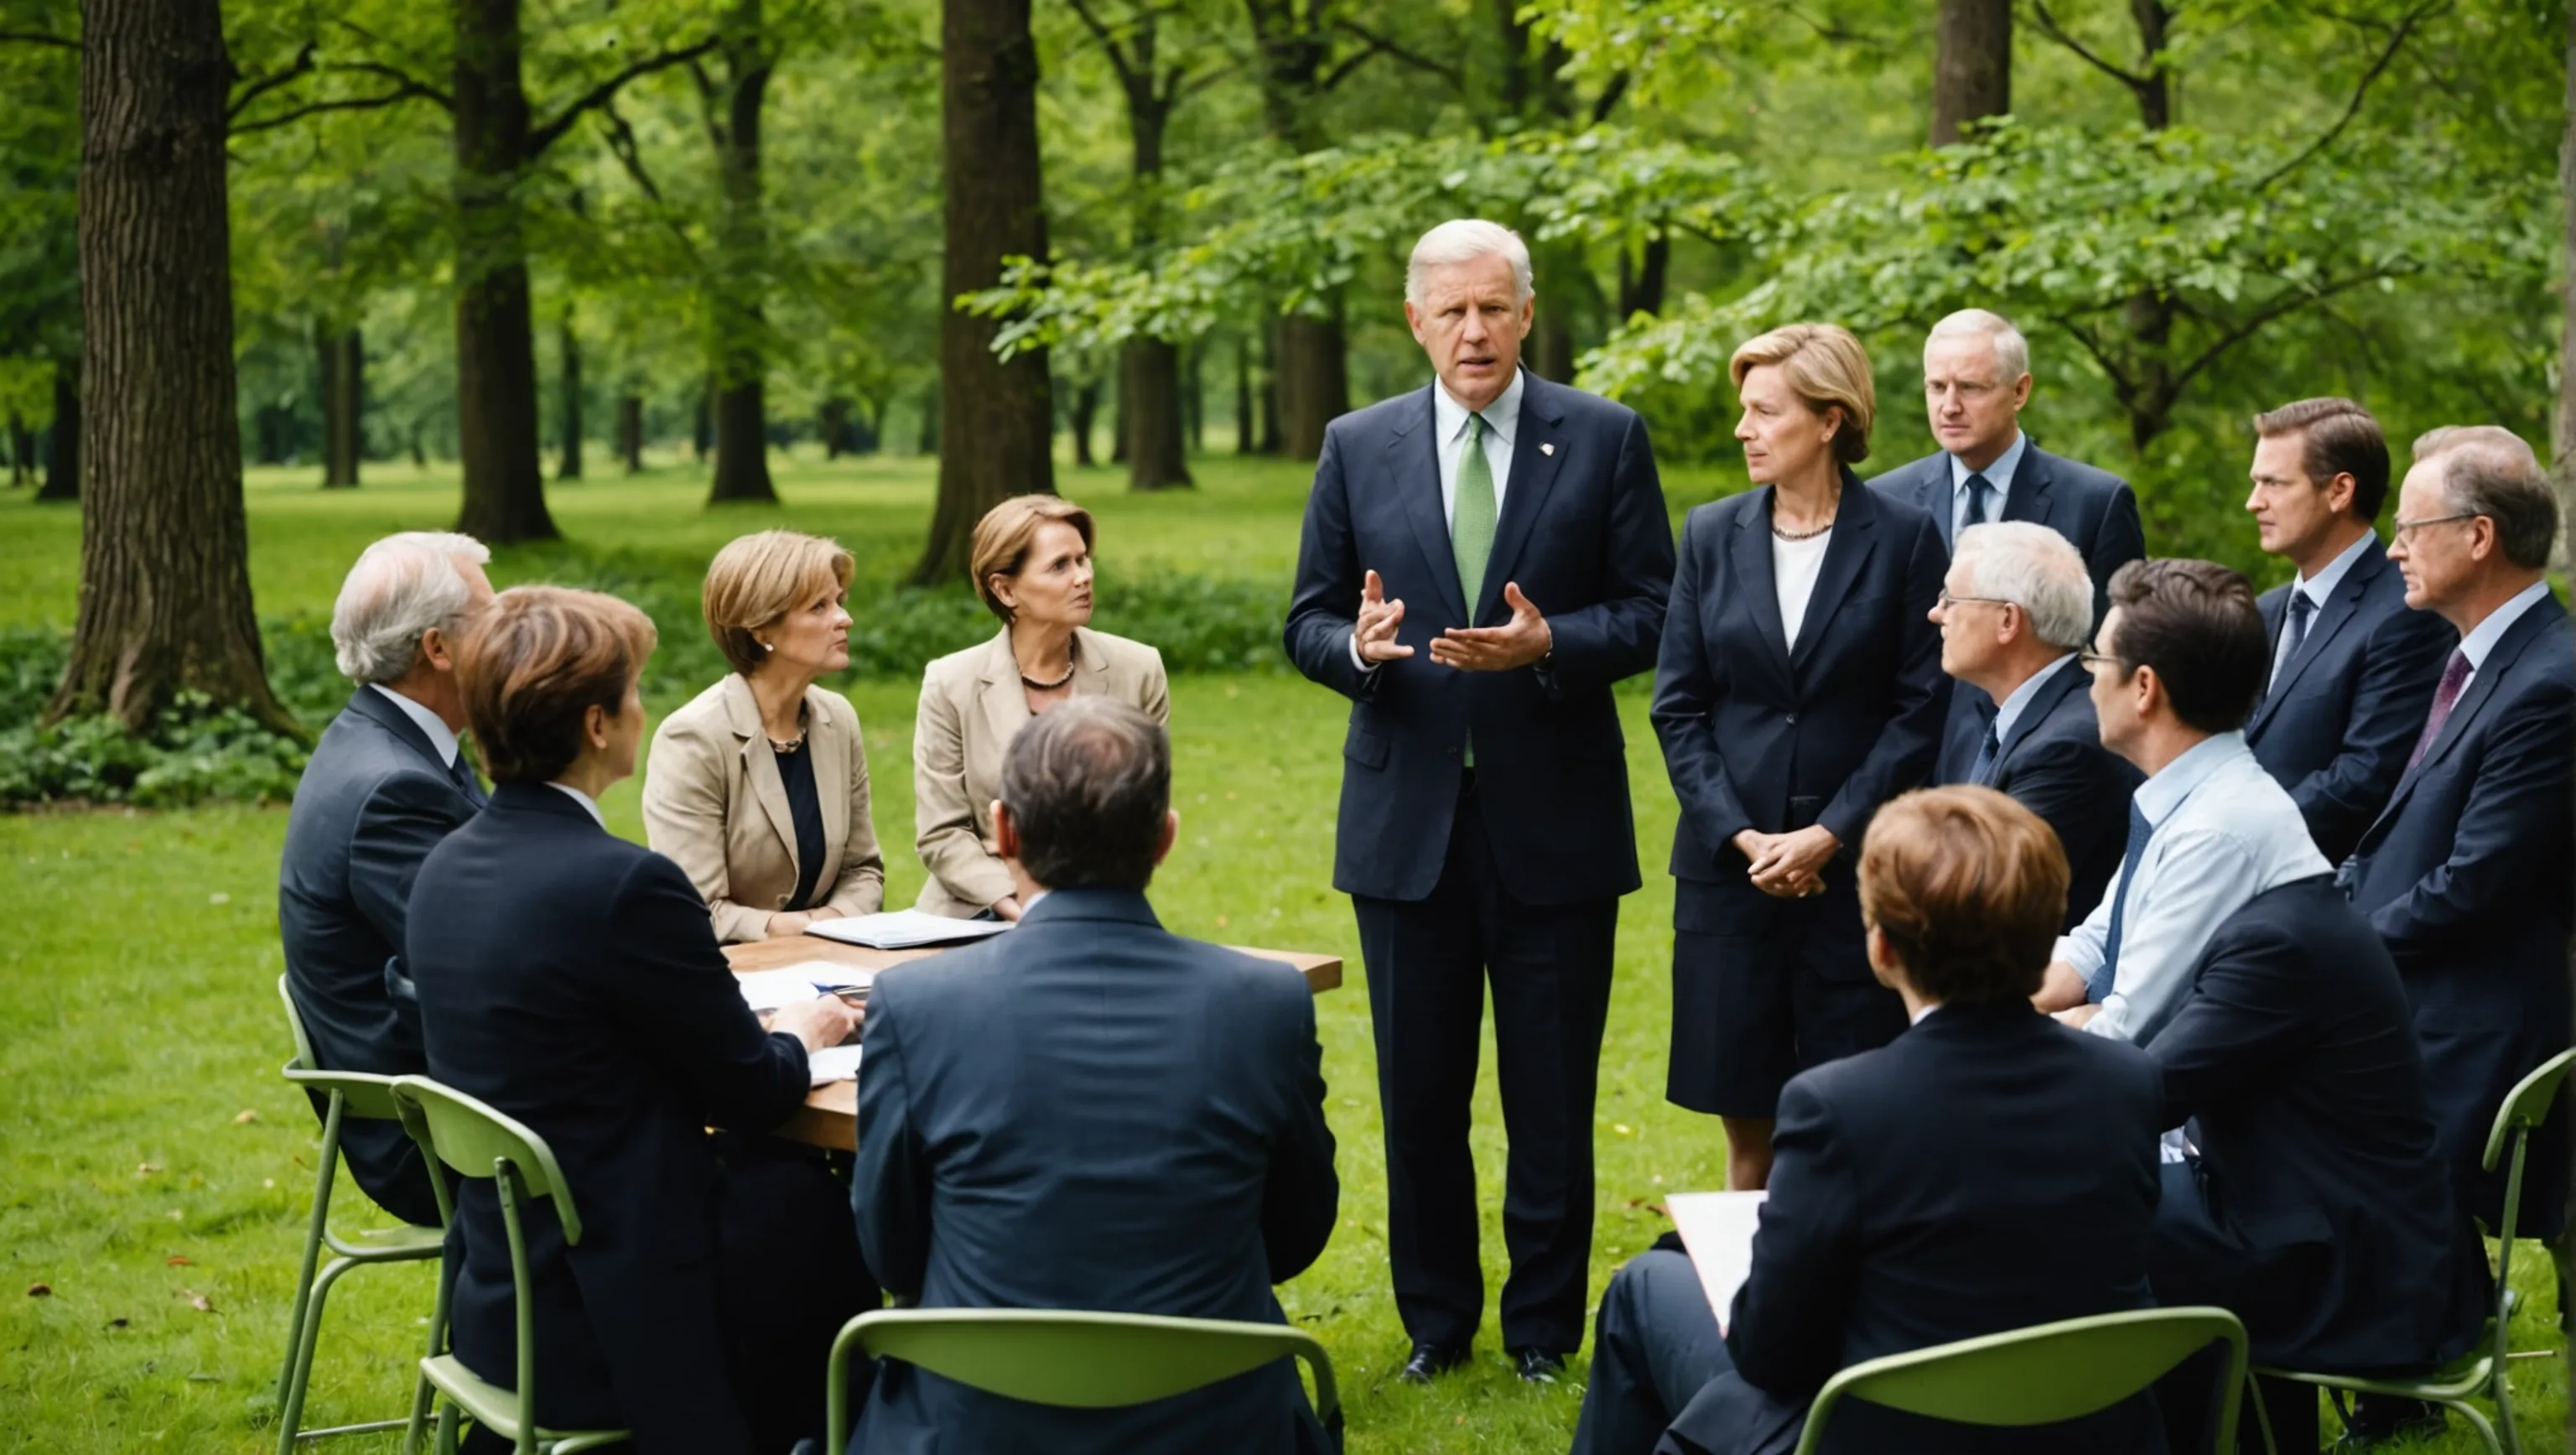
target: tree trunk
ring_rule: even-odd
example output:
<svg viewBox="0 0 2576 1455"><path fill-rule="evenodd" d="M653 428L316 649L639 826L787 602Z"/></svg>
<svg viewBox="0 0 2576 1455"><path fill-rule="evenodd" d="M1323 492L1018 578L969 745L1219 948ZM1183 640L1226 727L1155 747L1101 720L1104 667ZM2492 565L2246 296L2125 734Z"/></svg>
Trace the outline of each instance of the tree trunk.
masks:
<svg viewBox="0 0 2576 1455"><path fill-rule="evenodd" d="M1130 431L1130 395L1123 378L1124 356L1122 352L1120 385L1112 400L1112 422L1110 464L1125 465L1129 457Z"/></svg>
<svg viewBox="0 0 2576 1455"><path fill-rule="evenodd" d="M692 446L695 457L701 464L708 460L714 448L714 428L713 405L715 381L710 378L702 381L693 401L692 428Z"/></svg>
<svg viewBox="0 0 2576 1455"><path fill-rule="evenodd" d="M827 461L836 460L845 452L850 434L851 401L846 397L837 395L824 399L818 408L817 431L826 452Z"/></svg>
<svg viewBox="0 0 2576 1455"><path fill-rule="evenodd" d="M532 314L519 183L532 160L529 106L522 79L519 0L454 0L454 194L459 234L457 325L459 447L463 465L463 503L456 529L491 543L552 539L559 535L547 509L542 475Z"/></svg>
<svg viewBox="0 0 2576 1455"><path fill-rule="evenodd" d="M2012 0L1940 0L1935 27L1935 69L1930 140L1935 148L1956 143L1964 123L2009 113L2012 52Z"/></svg>
<svg viewBox="0 0 2576 1455"><path fill-rule="evenodd" d="M1260 336L1261 421L1257 451L1274 457L1283 453L1280 419L1280 382L1278 362L1278 327L1275 318L1271 326L1264 329Z"/></svg>
<svg viewBox="0 0 2576 1455"><path fill-rule="evenodd" d="M1235 388L1234 393L1234 415L1236 435L1236 454L1249 455L1258 451L1257 425L1254 413L1254 391L1250 345L1247 336L1239 332L1234 337Z"/></svg>
<svg viewBox="0 0 2576 1455"><path fill-rule="evenodd" d="M1665 298L1670 255L1669 236L1658 235L1647 240L1633 263L1624 251L1621 256L1618 284L1618 324L1624 325L1638 314L1660 315Z"/></svg>
<svg viewBox="0 0 2576 1455"><path fill-rule="evenodd" d="M583 477L584 406L581 343L575 327L573 307L566 305L559 318L560 381L559 406L560 449L557 480L577 480Z"/></svg>
<svg viewBox="0 0 2576 1455"><path fill-rule="evenodd" d="M1536 377L1564 384L1571 381L1576 346L1567 302L1562 294L1551 293L1550 298L1539 299L1528 342L1526 362Z"/></svg>
<svg viewBox="0 0 2576 1455"><path fill-rule="evenodd" d="M630 390L621 392L618 401L617 430L617 451L628 475L640 474L644 468L642 457L646 428L644 399L638 394Z"/></svg>
<svg viewBox="0 0 2576 1455"><path fill-rule="evenodd" d="M1279 451L1296 460L1317 460L1326 425L1349 408L1345 334L1337 297L1333 300L1336 316L1321 319L1293 313L1279 318L1276 379Z"/></svg>
<svg viewBox="0 0 2576 1455"><path fill-rule="evenodd" d="M1203 337L1185 348L1181 395L1185 436L1190 452L1205 452L1204 371L1205 341Z"/></svg>
<svg viewBox="0 0 2576 1455"><path fill-rule="evenodd" d="M1135 492L1190 487L1193 483L1186 463L1184 422L1181 405L1178 347L1164 340L1140 337L1129 340L1122 348L1120 397L1128 438L1129 489Z"/></svg>
<svg viewBox="0 0 2576 1455"><path fill-rule="evenodd" d="M1349 408L1344 301L1338 289L1324 300L1326 316L1289 315L1278 319L1275 350L1268 362L1272 391L1264 433L1265 450L1303 460L1318 458L1325 424ZM1266 130L1273 139L1300 153L1313 151L1326 140L1319 104L1324 94L1323 69L1330 51L1331 31L1322 6L1300 6L1276 0L1244 0L1260 61L1257 73Z"/></svg>
<svg viewBox="0 0 2576 1455"><path fill-rule="evenodd" d="M70 657L47 717L106 713L139 730L184 689L245 710L274 729L299 731L267 684L247 566L226 195L227 106L232 72L217 7L202 0L90 0L84 4L78 233L83 305L83 379L96 386L80 421L80 454L90 473L83 496L82 582Z"/></svg>
<svg viewBox="0 0 2576 1455"><path fill-rule="evenodd" d="M764 320L765 223L761 173L761 118L773 61L766 51L760 0L739 0L721 24L725 86L708 100L723 198L716 245L715 314L717 340L716 463L708 502L775 502L777 498L767 461ZM712 119L720 103L722 120Z"/></svg>
<svg viewBox="0 0 2576 1455"><path fill-rule="evenodd" d="M7 430L11 451L10 486L16 488L25 484L32 478L35 449L35 436L20 413L14 410L8 415Z"/></svg>
<svg viewBox="0 0 2576 1455"><path fill-rule="evenodd" d="M925 456L938 455L941 445L940 428L943 408L939 383L935 380L925 388L921 414L916 436L916 453Z"/></svg>
<svg viewBox="0 0 2576 1455"><path fill-rule="evenodd" d="M2134 87L2145 128L2151 131L2164 130L2174 123L2173 82L2165 63L2172 13L2163 0L2131 0L2132 14L2140 32L2141 46L2140 74L2148 78L2147 84Z"/></svg>
<svg viewBox="0 0 2576 1455"><path fill-rule="evenodd" d="M1093 468L1097 463L1093 448L1092 437L1100 402L1101 386L1097 379L1085 381L1076 387L1069 407L1068 422L1073 444L1074 462L1078 468Z"/></svg>
<svg viewBox="0 0 2576 1455"><path fill-rule="evenodd" d="M315 321L316 360L322 420L323 488L355 488L360 482L363 433L363 356L361 336L357 330L334 328L326 321Z"/></svg>
<svg viewBox="0 0 2576 1455"><path fill-rule="evenodd" d="M82 427L80 360L57 361L53 381L54 413L48 436L43 481L34 499L41 501L70 501L80 498L81 433Z"/></svg>

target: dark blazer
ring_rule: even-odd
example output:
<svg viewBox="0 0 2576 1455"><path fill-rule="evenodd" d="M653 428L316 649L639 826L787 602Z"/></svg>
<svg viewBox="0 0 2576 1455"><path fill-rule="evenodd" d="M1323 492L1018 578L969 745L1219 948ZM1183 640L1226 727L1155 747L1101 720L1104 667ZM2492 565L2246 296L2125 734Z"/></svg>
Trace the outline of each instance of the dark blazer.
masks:
<svg viewBox="0 0 2576 1455"><path fill-rule="evenodd" d="M1352 698L1332 883L1346 893L1406 902L1428 897L1445 861L1469 733L1496 865L1510 894L1527 903L1557 905L1618 896L1640 887L1622 736L1610 684L1653 666L1674 561L1669 522L1645 427L1631 409L1525 373L1512 465L1478 602L1464 602L1443 505L1431 386L1338 418L1328 426L1304 523L1296 583L1284 634L1287 653L1307 677ZM1449 627L1504 625L1511 615L1501 593L1509 580L1547 617L1554 641L1549 663L1504 673L1464 673L1433 662L1428 645ZM1379 571L1387 598L1406 603L1398 639L1416 654L1362 673L1349 651L1367 569Z"/></svg>
<svg viewBox="0 0 2576 1455"><path fill-rule="evenodd" d="M1932 522L1917 509L1868 490L1846 469L1838 517L1797 642L1784 640L1769 535L1773 490L1767 486L1695 508L1688 515L1663 638L1651 714L1681 810L1669 870L1682 880L1742 885L1747 864L1730 840L1748 827L1770 834L1821 822L1856 856L1863 829L1882 802L1925 781L1933 764L1949 679L1939 670L1939 632L1926 618L1943 582L1944 555Z"/></svg>
<svg viewBox="0 0 2576 1455"><path fill-rule="evenodd" d="M2568 948L2576 897L2576 812L2571 812L2571 775L2576 767L2576 653L2565 610L2552 595L2531 606L2499 639L2420 762L2404 774L2339 878L2380 935L2403 974L2424 1050L2435 1115L2469 1207L2491 1225L2502 1209L2503 1171L2487 1177L2475 1171L2494 1114L2511 1084L2569 1043ZM2535 1139L2525 1180L2525 1235L2545 1237L2563 1222L2567 1115L2552 1118Z"/></svg>
<svg viewBox="0 0 2576 1455"><path fill-rule="evenodd" d="M362 685L323 733L297 785L279 868L279 923L289 988L322 1068L387 1075L417 1074L425 1068L417 1010L401 960L415 876L428 853L480 808L479 794L470 797L417 725L376 689ZM419 1148L396 1122L350 1119L343 1123L342 1148L352 1173L365 1192L386 1210L416 1225L437 1226L440 1216Z"/></svg>
<svg viewBox="0 0 2576 1455"><path fill-rule="evenodd" d="M1142 894L1080 889L1049 892L1010 933L878 977L870 998L858 1092L858 1161L851 1188L866 1259L887 1289L930 1307L1075 1309L1285 1323L1271 1286L1304 1271L1325 1248L1339 1197L1310 990L1285 966L1165 933ZM853 1446L867 1455L958 1450L1254 1453L1326 1448L1293 1366L1285 1361L1182 1396L1130 1409L1087 1411L1041 1407L986 1394L897 1363L879 1373Z"/></svg>
<svg viewBox="0 0 2576 1455"><path fill-rule="evenodd" d="M2455 1202L2440 1150L2408 1004L2395 965L2368 926L2321 874L2259 894L2220 924L2194 968L2187 998L2147 1051L2164 1071L2165 1122L2190 1122L2198 1163L2169 1167L2150 1272L2160 1303L2225 1305L2245 1322L2256 1362L2341 1373L2419 1372L2458 1356L2478 1337L2493 1294L2483 1247L2468 1216Z"/></svg>
<svg viewBox="0 0 2576 1455"><path fill-rule="evenodd" d="M728 1381L716 1275L722 1186L706 1127L766 1132L799 1108L810 1089L806 1055L795 1037L765 1034L742 998L694 885L674 862L605 832L578 803L542 782L501 784L487 809L430 854L415 889L420 902L474 906L474 914L415 915L407 934L431 1076L530 1126L554 1151L585 1227L579 1247L566 1246L551 1200L522 1213L537 1290L539 1420L551 1425L627 1425L641 1452L748 1452L752 1438ZM453 1349L471 1369L506 1383L513 1377L515 1344L510 1257L492 1180L462 1181L446 1254L454 1272Z"/></svg>
<svg viewBox="0 0 2576 1455"><path fill-rule="evenodd" d="M2151 1306L2146 1257L2158 1188L2159 1073L2137 1048L2065 1029L2020 1003L1940 1008L1888 1046L1805 1071L1784 1089L1774 1136L1775 1160L1748 1279L1735 1297L1726 1342L1735 1370L1708 1383L1670 1427L1679 1448L1720 1452L1786 1449L1795 1442L1807 1403L1834 1373L1857 1362L2033 1324ZM1940 1426L1857 1401L1834 1414L1824 1449L1847 1452L2162 1451L2161 1422L2143 1395L2080 1423L2023 1432Z"/></svg>
<svg viewBox="0 0 2576 1455"><path fill-rule="evenodd" d="M2007 794L2044 819L2057 835L2070 863L2071 876L2064 929L2079 925L2100 901L2125 853L2129 802L2142 777L2133 765L2101 746L2095 711L2089 697L2090 676L2079 661L2068 661L2041 685L2014 723L1984 784ZM1935 783L1970 783L1980 739L1969 739L1963 755L1956 744L1945 745Z"/></svg>
<svg viewBox="0 0 2576 1455"><path fill-rule="evenodd" d="M2106 471L2050 453L2028 441L1997 519L2048 525L2071 542L2084 557L2095 588L2095 622L2105 614L2109 579L2121 566L2146 554L2140 514L2134 493L2124 480ZM1869 484L1932 515L1945 547L1954 546L1951 456L1937 452L1874 477Z"/></svg>
<svg viewBox="0 0 2576 1455"><path fill-rule="evenodd" d="M2407 609L2401 571L2375 548L2358 558L2311 621L2304 642L2250 716L2244 731L2258 762L2290 792L2328 862L2339 863L2351 853L2394 789L2427 716L2445 659L2458 642L2458 633L2435 613ZM2293 587L2284 584L2259 599L2268 641L2277 649Z"/></svg>

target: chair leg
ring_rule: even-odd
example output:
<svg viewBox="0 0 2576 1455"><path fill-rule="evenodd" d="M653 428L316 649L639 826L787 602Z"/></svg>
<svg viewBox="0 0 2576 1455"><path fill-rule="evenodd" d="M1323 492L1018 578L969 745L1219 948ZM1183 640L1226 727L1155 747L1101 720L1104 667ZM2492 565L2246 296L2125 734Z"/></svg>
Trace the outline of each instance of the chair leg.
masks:
<svg viewBox="0 0 2576 1455"><path fill-rule="evenodd" d="M359 1265L354 1259L334 1258L310 1284L304 1295L297 1300L300 1311L295 1345L290 1354L291 1387L282 1392L279 1415L281 1430L279 1455L290 1455L296 1442L321 1327L331 1286L348 1270Z"/></svg>
<svg viewBox="0 0 2576 1455"><path fill-rule="evenodd" d="M458 1455L458 1414L456 1406L451 1402L439 1409L435 1447L436 1455Z"/></svg>
<svg viewBox="0 0 2576 1455"><path fill-rule="evenodd" d="M2492 1455L2507 1455L2506 1447L2499 1439L2497 1429L2485 1416L2466 1401L2445 1401L2445 1405L2465 1418L2478 1435L2485 1449Z"/></svg>
<svg viewBox="0 0 2576 1455"><path fill-rule="evenodd" d="M434 1401L434 1388L424 1374L416 1375L415 1393L412 1409L404 1428L403 1455L421 1455L421 1442L428 1429L428 1424Z"/></svg>
<svg viewBox="0 0 2576 1455"><path fill-rule="evenodd" d="M2243 1403L2250 1405L2267 1455L2281 1455L2272 1430L2261 1388L2256 1376L2249 1370L2244 1381ZM2233 1455L2222 1451L2217 1455Z"/></svg>
<svg viewBox="0 0 2576 1455"><path fill-rule="evenodd" d="M2511 1405L2511 1397L2506 1366L2498 1363L2491 1384L2491 1396L2496 1409L2496 1421L2503 1455L2521 1455L2521 1447Z"/></svg>

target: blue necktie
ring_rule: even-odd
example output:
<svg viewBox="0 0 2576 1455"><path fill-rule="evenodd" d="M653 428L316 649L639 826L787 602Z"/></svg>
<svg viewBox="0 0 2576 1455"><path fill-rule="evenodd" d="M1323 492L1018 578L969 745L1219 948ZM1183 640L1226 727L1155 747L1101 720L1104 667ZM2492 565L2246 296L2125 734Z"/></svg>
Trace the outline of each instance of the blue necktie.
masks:
<svg viewBox="0 0 2576 1455"><path fill-rule="evenodd" d="M477 810L487 805L488 797L464 751L460 748L455 759L449 766L450 776L471 805Z"/></svg>
<svg viewBox="0 0 2576 1455"><path fill-rule="evenodd" d="M2129 829L2122 867L2105 939L2103 957L2099 967L2087 980L2088 999L2095 1004L2103 1002L2114 986L2118 958L2123 938L2125 903L2145 849L2152 835L2154 826L2134 802L2130 805Z"/></svg>
<svg viewBox="0 0 2576 1455"><path fill-rule="evenodd" d="M1972 767L1969 783L1979 786L1992 786L1995 769L1999 755L1999 740L1994 719L1989 719L1985 728L1979 751Z"/></svg>

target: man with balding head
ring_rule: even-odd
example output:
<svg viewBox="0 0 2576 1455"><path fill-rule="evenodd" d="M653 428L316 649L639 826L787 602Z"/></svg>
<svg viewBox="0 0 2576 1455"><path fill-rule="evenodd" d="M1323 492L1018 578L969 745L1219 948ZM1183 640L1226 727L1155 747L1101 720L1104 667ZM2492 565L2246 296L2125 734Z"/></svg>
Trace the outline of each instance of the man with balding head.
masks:
<svg viewBox="0 0 2576 1455"><path fill-rule="evenodd" d="M2389 800L2342 871L2342 882L2387 945L2406 982L2444 1148L2465 1205L2493 1226L2503 1207L2503 1174L2479 1169L2493 1117L2513 1084L2570 1042L2568 954L2576 854L2576 814L2571 814L2571 754L2576 754L2576 643L2544 576L2559 519L2551 487L2529 444L2500 427L2439 429L2420 438L2402 486L2388 554L2404 574L2407 606L2439 615L2459 637L2441 669L2428 717ZM2567 1165L2564 1116L2545 1124L2527 1162L2520 1227L2526 1236L2551 1237L2562 1225Z"/></svg>

